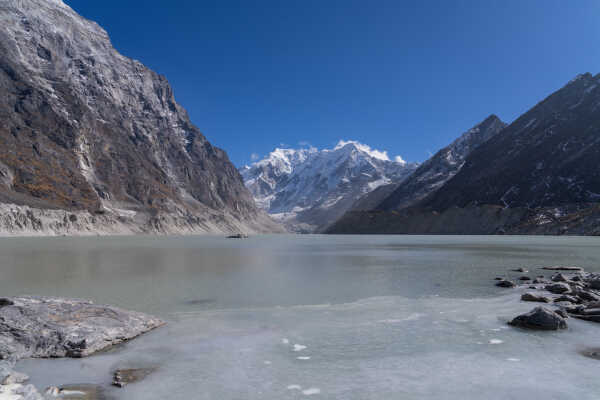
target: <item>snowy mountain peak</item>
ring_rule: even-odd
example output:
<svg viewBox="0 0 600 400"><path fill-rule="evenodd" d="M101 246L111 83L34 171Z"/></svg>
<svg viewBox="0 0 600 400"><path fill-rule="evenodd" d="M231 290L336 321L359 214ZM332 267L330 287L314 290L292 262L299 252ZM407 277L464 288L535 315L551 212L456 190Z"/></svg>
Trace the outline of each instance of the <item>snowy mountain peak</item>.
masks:
<svg viewBox="0 0 600 400"><path fill-rule="evenodd" d="M336 146L330 149L319 150L313 147L296 149L286 149L276 148L263 159L239 170L246 185L253 194L258 205L296 231L315 231L323 228L343 214L358 198L382 185L403 180L418 166L413 163L406 163L399 155L392 161L387 152L374 149L367 145L353 140L340 140Z"/></svg>
<svg viewBox="0 0 600 400"><path fill-rule="evenodd" d="M384 161L391 161L386 151L381 151L374 149L367 145L359 142L351 140L347 141L341 139L333 149L333 151L339 150L345 148L354 149L367 155L372 158L378 159ZM401 156L397 156L394 158L394 162L405 164L406 163Z"/></svg>

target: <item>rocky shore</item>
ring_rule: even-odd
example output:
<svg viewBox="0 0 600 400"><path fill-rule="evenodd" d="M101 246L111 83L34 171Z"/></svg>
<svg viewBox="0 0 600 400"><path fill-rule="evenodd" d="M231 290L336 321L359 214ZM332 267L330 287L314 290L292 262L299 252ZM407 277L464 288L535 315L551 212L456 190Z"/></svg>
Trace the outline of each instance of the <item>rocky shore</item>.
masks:
<svg viewBox="0 0 600 400"><path fill-rule="evenodd" d="M541 330L556 330L569 328L566 320L570 317L593 322L600 322L600 274L585 272L581 267L565 266L540 267L540 270L551 271L551 276L547 277L540 273L533 278L526 269L522 268L511 270L511 278L496 277L496 286L504 288L528 288L521 296L521 301L541 303L546 305L536 307L528 313L520 315L511 320L509 324L518 328Z"/></svg>
<svg viewBox="0 0 600 400"><path fill-rule="evenodd" d="M15 371L14 366L18 360L25 358L85 357L116 344L124 342L163 325L163 321L145 314L104 305L97 305L89 301L63 298L26 296L24 297L0 298L0 400L42 400L62 398L72 398L72 389L52 387L47 389L42 395L33 385L26 384L29 378L25 375Z"/></svg>

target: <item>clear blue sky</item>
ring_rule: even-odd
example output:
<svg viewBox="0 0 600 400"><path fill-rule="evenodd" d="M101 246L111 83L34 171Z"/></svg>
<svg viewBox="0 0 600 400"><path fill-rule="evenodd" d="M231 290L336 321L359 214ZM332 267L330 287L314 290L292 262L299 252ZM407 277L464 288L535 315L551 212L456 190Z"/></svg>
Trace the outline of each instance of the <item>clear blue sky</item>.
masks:
<svg viewBox="0 0 600 400"><path fill-rule="evenodd" d="M116 49L166 76L174 88L177 101L187 109L193 121L214 145L224 148L237 166L250 162L251 153L263 155L282 143L292 146L304 141L318 147L330 147L340 139L355 139L410 161L421 161L492 112L509 122L581 72L600 73L600 0L475 0L471 1L259 0L255 1L203 0L64 0L77 11L106 28Z"/></svg>

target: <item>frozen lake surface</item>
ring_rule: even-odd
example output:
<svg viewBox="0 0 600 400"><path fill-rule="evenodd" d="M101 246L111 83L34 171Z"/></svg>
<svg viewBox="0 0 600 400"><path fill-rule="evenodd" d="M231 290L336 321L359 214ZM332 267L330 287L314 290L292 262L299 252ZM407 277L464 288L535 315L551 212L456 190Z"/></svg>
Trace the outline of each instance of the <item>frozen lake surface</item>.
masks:
<svg viewBox="0 0 600 400"><path fill-rule="evenodd" d="M368 399L527 399L538 396L548 399L597 399L600 392L599 361L578 354L583 348L600 347L600 325L571 319L567 332L527 332L508 327L506 321L536 305L519 301L519 290L494 288L495 276L519 276L508 270L525 266L533 276L550 272L536 269L546 265L578 265L589 271L600 271L599 238L434 236L285 236L257 236L246 240L199 237L1 238L0 242L0 292L4 296L27 294L81 297L157 315L168 321L167 326L110 351L84 359L28 360L18 363L18 369L31 375L33 383L39 386L88 383L105 385L108 397L119 399ZM157 367L156 371L141 382L122 389L110 387L112 370L130 367Z"/></svg>

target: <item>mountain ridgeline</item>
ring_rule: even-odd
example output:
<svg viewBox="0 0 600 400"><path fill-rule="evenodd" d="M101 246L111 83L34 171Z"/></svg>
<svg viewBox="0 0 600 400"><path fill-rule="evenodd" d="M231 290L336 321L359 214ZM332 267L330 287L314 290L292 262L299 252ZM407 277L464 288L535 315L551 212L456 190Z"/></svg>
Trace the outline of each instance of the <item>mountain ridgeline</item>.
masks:
<svg viewBox="0 0 600 400"><path fill-rule="evenodd" d="M314 148L302 149L276 149L262 160L241 169L246 185L254 196L257 204L292 231L308 233L319 232L342 216L359 198L380 186L396 182L401 182L417 168L417 164L404 162L399 156L392 160L386 154L354 141L341 141L332 149L318 150Z"/></svg>
<svg viewBox="0 0 600 400"><path fill-rule="evenodd" d="M542 101L509 125L492 134L482 143L471 149L448 179L426 184L428 174L422 173L435 158L442 159L446 148L424 164L409 178L376 202L361 200L369 207L355 208L327 229L329 233L411 233L460 234L575 234L596 235L600 234L600 134L600 76L587 73L578 76L562 88ZM433 190L420 190L426 187Z"/></svg>
<svg viewBox="0 0 600 400"><path fill-rule="evenodd" d="M0 233L137 233L246 232L282 230L256 207L237 170L230 162L224 151L211 145L190 120L185 110L175 102L172 89L165 78L136 61L119 54L112 46L106 32L95 23L81 17L60 0L0 0L0 7L0 188Z"/></svg>

